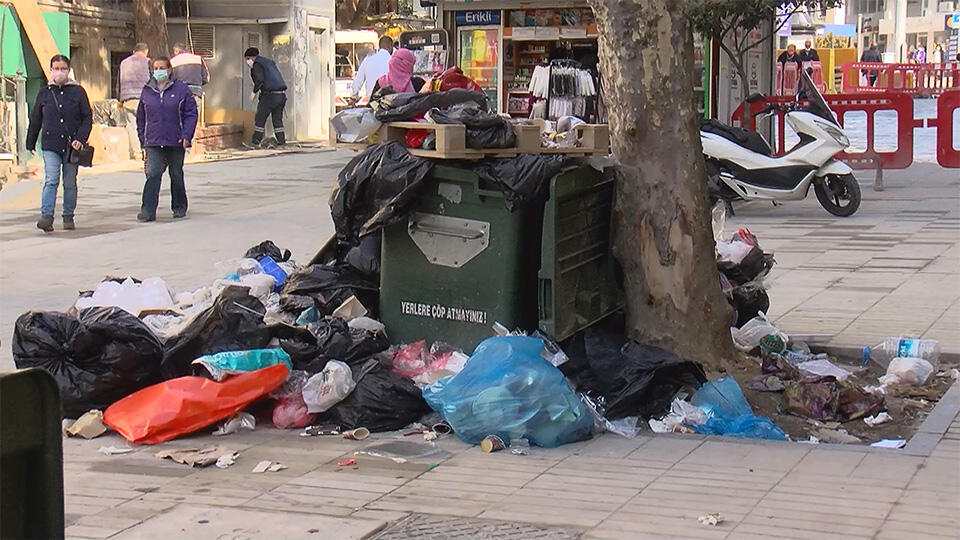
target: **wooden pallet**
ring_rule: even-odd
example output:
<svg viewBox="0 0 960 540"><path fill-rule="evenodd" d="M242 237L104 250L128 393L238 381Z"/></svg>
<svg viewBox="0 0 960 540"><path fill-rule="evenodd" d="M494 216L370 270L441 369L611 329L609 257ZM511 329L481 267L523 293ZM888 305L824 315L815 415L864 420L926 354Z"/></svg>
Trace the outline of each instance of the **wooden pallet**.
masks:
<svg viewBox="0 0 960 540"><path fill-rule="evenodd" d="M438 159L480 159L490 157L514 157L521 154L553 154L576 155L609 154L609 129L607 125L583 124L576 128L583 144L580 148L541 148L539 126L526 124L514 124L513 129L517 139L517 146L510 148L471 149L466 147L466 126L459 124L438 124L426 122L393 122L382 125L379 137L380 142L391 140L404 142L407 131L413 129L433 131L436 136L436 150L408 149L411 154L419 157Z"/></svg>

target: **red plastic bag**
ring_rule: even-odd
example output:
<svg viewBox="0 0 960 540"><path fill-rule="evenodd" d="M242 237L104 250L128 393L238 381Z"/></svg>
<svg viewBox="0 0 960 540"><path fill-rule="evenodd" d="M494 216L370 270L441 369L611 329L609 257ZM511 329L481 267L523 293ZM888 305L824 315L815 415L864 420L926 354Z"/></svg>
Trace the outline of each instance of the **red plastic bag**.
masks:
<svg viewBox="0 0 960 540"><path fill-rule="evenodd" d="M308 408L301 394L298 394L278 399L272 413L272 419L275 426L280 429L285 429L302 428L311 424L316 415L309 413Z"/></svg>
<svg viewBox="0 0 960 540"><path fill-rule="evenodd" d="M466 76L460 68L455 66L447 69L438 75L435 75L432 80L432 91L444 91L456 88L462 88L473 91L480 92L484 92L483 88L472 79Z"/></svg>
<svg viewBox="0 0 960 540"><path fill-rule="evenodd" d="M408 129L405 134L405 142L407 147L417 149L422 148L424 141L430 133L430 130L420 129Z"/></svg>
<svg viewBox="0 0 960 540"><path fill-rule="evenodd" d="M189 376L173 379L145 388L114 403L104 413L104 423L119 433L130 442L152 444L164 442L209 426L238 412L254 401L264 396L283 384L289 372L285 364L277 364L257 371L241 374L219 383L202 377Z"/></svg>

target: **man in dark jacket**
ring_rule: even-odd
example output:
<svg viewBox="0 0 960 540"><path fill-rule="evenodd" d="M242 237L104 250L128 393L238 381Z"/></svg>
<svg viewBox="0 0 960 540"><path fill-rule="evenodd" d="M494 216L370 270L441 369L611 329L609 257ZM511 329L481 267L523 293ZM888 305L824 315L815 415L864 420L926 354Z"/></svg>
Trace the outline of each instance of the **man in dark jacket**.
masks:
<svg viewBox="0 0 960 540"><path fill-rule="evenodd" d="M820 61L818 53L815 49L812 48L812 44L810 40L806 40L804 44L804 49L798 53L800 58L801 62L818 62Z"/></svg>
<svg viewBox="0 0 960 540"><path fill-rule="evenodd" d="M863 62L874 62L878 63L883 61L875 43L871 43L870 47L862 53L860 61ZM875 86L878 76L878 70L863 70L867 76L871 87Z"/></svg>
<svg viewBox="0 0 960 540"><path fill-rule="evenodd" d="M141 152L136 129L136 111L138 107L141 93L144 87L150 79L150 64L148 56L148 46L142 42L136 44L133 53L120 63L119 76L119 100L122 105L126 119L126 130L128 135L131 159L140 159Z"/></svg>
<svg viewBox="0 0 960 540"><path fill-rule="evenodd" d="M140 222L155 222L162 176L165 169L169 169L173 215L175 219L184 217L188 209L183 170L186 149L190 147L197 123L198 115L197 106L188 86L184 82L171 79L171 67L169 59L162 57L153 60L152 79L143 89L137 114L137 127L141 145L146 149L146 161L145 168L146 180L142 196L142 206L137 218Z"/></svg>
<svg viewBox="0 0 960 540"><path fill-rule="evenodd" d="M255 116L255 123L252 144L256 146L262 142L264 136L266 120L269 115L272 119L273 130L279 145L285 144L285 134L283 124L283 116L286 99L285 92L287 88L280 72L274 61L259 55L259 49L252 47L247 49L244 54L245 61L251 70L251 76L254 86L251 100L254 100L259 92L259 100Z"/></svg>
<svg viewBox="0 0 960 540"><path fill-rule="evenodd" d="M87 142L92 128L92 116L90 104L85 90L69 77L70 67L69 59L61 54L51 58L51 82L37 94L36 101L30 112L30 118L25 147L33 153L42 131L41 146L45 177L41 201L41 215L36 226L47 233L53 231L56 197L62 171L63 186L63 202L62 215L64 230L75 229L74 216L77 200L77 179L78 165L69 163L67 158L68 148L79 149Z"/></svg>

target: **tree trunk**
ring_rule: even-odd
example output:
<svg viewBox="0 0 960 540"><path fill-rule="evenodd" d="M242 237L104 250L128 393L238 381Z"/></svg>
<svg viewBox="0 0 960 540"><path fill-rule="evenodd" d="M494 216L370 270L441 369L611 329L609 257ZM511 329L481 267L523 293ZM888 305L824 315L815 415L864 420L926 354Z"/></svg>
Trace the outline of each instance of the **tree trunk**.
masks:
<svg viewBox="0 0 960 540"><path fill-rule="evenodd" d="M750 129L750 124L751 116L750 105L746 101L750 94L748 79L744 55L741 54L740 65L737 69L738 76L740 77L741 101L744 107L741 119L741 127L745 129Z"/></svg>
<svg viewBox="0 0 960 540"><path fill-rule="evenodd" d="M614 250L624 274L627 309L627 334L638 341L659 346L686 358L714 368L726 365L735 357L730 334L731 310L720 289L710 217L706 179L691 77L693 71L692 34L683 15L683 0L639 0L631 3L614 0L589 0L598 19L600 54L611 126L613 150L621 165L618 178L615 214Z"/></svg>
<svg viewBox="0 0 960 540"><path fill-rule="evenodd" d="M135 38L137 42L142 42L148 44L150 57L155 58L162 56L169 56L169 49L164 0L133 0L133 14L135 30Z"/></svg>

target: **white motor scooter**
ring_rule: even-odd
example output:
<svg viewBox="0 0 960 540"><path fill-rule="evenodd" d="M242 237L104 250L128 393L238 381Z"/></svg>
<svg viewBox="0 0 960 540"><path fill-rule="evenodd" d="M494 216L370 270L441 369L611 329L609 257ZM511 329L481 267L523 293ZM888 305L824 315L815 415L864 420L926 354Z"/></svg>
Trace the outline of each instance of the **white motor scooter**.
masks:
<svg viewBox="0 0 960 540"><path fill-rule="evenodd" d="M772 104L756 115L768 115L784 110L786 123L792 127L801 140L782 156L773 156L769 146L760 134L746 130L727 126L715 121L706 121L701 124L701 141L707 166L711 201L757 200L784 201L805 199L812 183L820 204L829 212L837 216L849 216L855 213L861 203L861 190L851 168L846 164L833 158L837 153L849 147L849 140L835 119L824 99L807 73L801 69L801 90L795 101L782 105ZM763 95L755 94L747 102L755 102L763 99Z"/></svg>

